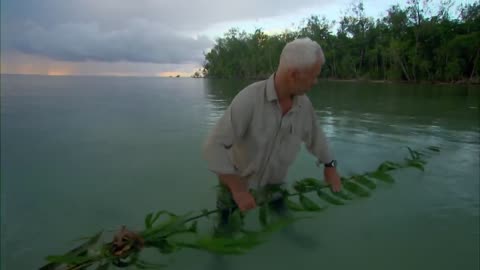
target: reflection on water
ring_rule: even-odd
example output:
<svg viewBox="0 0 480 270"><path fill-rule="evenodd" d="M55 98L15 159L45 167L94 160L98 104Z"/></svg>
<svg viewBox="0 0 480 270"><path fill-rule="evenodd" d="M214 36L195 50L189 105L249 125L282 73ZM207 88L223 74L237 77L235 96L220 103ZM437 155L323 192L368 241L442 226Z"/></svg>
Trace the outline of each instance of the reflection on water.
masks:
<svg viewBox="0 0 480 270"><path fill-rule="evenodd" d="M142 229L145 214L152 211L169 210L180 213L214 207L216 179L207 169L199 151L206 135L239 90L250 82L227 80L137 78L118 78L2 76L1 107L1 172L2 252L1 269L38 269L46 255L55 254L71 248L71 239L95 232L102 228L117 228L121 224ZM378 84L322 81L309 95L316 109L319 121L326 133L340 165L339 170L342 175L370 170L385 160L401 161L408 153L406 147L420 148L430 145L440 146L441 153L431 156L425 172L407 170L395 173L397 183L392 186L380 184L372 198L356 200L344 207L331 207L316 218L298 222L292 230L273 235L271 240L252 252L242 256L217 258L201 252L186 251L176 254L169 269L290 269L294 268L315 269L319 267L337 269L479 269L479 162L480 148L479 105L480 89L474 87L395 84ZM289 180L310 177L322 178L322 172L314 164L314 160L303 148L288 175ZM161 257L159 262L166 262L167 258Z"/></svg>
<svg viewBox="0 0 480 270"><path fill-rule="evenodd" d="M442 150L437 156L432 156L424 174L409 171L396 173L396 177L402 181L389 191L381 190L379 195L362 206L352 205L338 214L336 208L324 218L310 224L304 224L302 231L311 238L291 238L287 240L288 250L296 254L304 252L298 245L317 241L328 242L327 246L311 246L309 250L317 250L323 262L321 266L337 269L423 269L450 269L459 265L464 269L474 269L479 267L479 248L480 128L479 124L480 116L478 106L480 91L479 87L454 86L378 84L322 81L309 95L316 110L319 122L330 141L335 154L340 161L341 174L357 173L376 168L379 163L386 160L402 160L407 154L406 147L421 148L431 145L439 146ZM238 91L248 83L213 81L206 90L210 108L210 123L214 123ZM303 151L289 173L289 179L297 179L310 176L317 177L321 174L313 165L312 159L307 152ZM351 261L330 262L330 257L343 257L353 259L352 254L356 254L356 264ZM305 261L309 265L320 258L307 255ZM239 269L249 264L236 263L228 269ZM320 239L313 234L320 229L327 233ZM374 254L385 259L368 260ZM368 235L368 242L364 242L361 235ZM409 231L393 229L402 226ZM363 211L375 211L376 214L367 214ZM353 234L344 234L348 227ZM454 259L450 253L453 249L456 254ZM387 260L395 261L395 268ZM357 224L352 227L341 224ZM287 269L287 263L280 269ZM412 254L424 254L419 257Z"/></svg>
<svg viewBox="0 0 480 270"><path fill-rule="evenodd" d="M478 104L480 93L480 89L470 86L427 85L378 84L322 81L308 94L314 104L319 120L325 131L331 137L344 137L335 135L334 130L348 134L368 135L372 133L402 137L415 136L432 136L460 142L479 144L480 140L478 134L480 133ZM204 80L209 112L209 124L215 123L232 100L236 93L251 82L224 80Z"/></svg>

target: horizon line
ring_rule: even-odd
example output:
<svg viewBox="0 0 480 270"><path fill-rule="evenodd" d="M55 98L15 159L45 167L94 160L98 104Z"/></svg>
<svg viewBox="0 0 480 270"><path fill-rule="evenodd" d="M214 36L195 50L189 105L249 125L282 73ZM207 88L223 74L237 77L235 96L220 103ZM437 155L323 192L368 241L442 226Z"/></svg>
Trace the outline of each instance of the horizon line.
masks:
<svg viewBox="0 0 480 270"><path fill-rule="evenodd" d="M35 76L56 77L138 77L159 78L193 78L190 76L186 76L178 75L178 77L172 75L168 76L148 75L125 75L103 74L59 74L53 75L37 73L1 73L0 71L0 75L6 75L27 76Z"/></svg>

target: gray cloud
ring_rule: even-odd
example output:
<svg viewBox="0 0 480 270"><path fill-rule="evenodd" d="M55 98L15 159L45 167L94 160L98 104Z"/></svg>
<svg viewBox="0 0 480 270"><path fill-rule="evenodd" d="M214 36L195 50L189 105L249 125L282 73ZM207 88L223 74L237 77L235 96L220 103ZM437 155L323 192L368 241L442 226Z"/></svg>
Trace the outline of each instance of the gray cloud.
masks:
<svg viewBox="0 0 480 270"><path fill-rule="evenodd" d="M68 22L94 22L105 28L123 28L125 23L133 19L144 19L148 21L159 23L177 30L201 30L213 24L221 22L262 18L293 13L302 8L317 6L325 6L330 4L334 1L322 0L300 0L296 1L286 0L244 0L240 1L224 0L198 0L194 1L186 0L139 0L135 1L129 0L86 0L76 1L54 0L4 0L2 4L2 17L6 17L10 21L20 21L31 20L41 25L46 26L60 24Z"/></svg>
<svg viewBox="0 0 480 270"><path fill-rule="evenodd" d="M172 63L199 62L203 60L203 54L214 42L203 36L195 39L185 33L197 33L215 24L229 21L250 20L292 13L304 7L316 6L328 3L328 0L304 0L300 1L272 0L248 0L236 1L214 0L178 1L148 0L129 1L125 0L88 0L76 1L54 0L6 0L1 2L2 50L14 50L29 54L41 55L57 60L80 61L91 60L111 62L118 61L162 63Z"/></svg>
<svg viewBox="0 0 480 270"><path fill-rule="evenodd" d="M196 62L200 63L203 58L203 53L212 45L212 41L203 35L196 39L178 34L163 25L142 20L131 20L125 28L118 30L102 30L97 23L82 24L76 23L60 24L47 29L38 25L30 24L26 25L21 35L17 35L11 38L8 46L24 53L42 55L58 60L77 61L90 60L112 62L118 61L164 63L171 63L175 64Z"/></svg>

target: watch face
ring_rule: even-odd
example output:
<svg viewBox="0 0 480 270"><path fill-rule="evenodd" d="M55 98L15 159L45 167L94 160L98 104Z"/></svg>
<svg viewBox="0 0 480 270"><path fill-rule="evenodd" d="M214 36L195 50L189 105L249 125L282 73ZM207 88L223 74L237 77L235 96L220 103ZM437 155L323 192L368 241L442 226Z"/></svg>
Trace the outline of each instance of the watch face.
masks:
<svg viewBox="0 0 480 270"><path fill-rule="evenodd" d="M326 167L336 167L337 163L336 160L333 160L329 163L325 164Z"/></svg>

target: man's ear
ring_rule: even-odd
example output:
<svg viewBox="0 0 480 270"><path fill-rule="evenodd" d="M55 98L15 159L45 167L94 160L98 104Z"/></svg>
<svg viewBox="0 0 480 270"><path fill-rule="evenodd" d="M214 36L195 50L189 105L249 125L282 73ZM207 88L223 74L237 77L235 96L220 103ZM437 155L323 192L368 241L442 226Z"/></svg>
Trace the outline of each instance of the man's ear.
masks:
<svg viewBox="0 0 480 270"><path fill-rule="evenodd" d="M293 68L289 68L287 73L288 75L289 81L291 82L295 82L298 76L298 70Z"/></svg>

